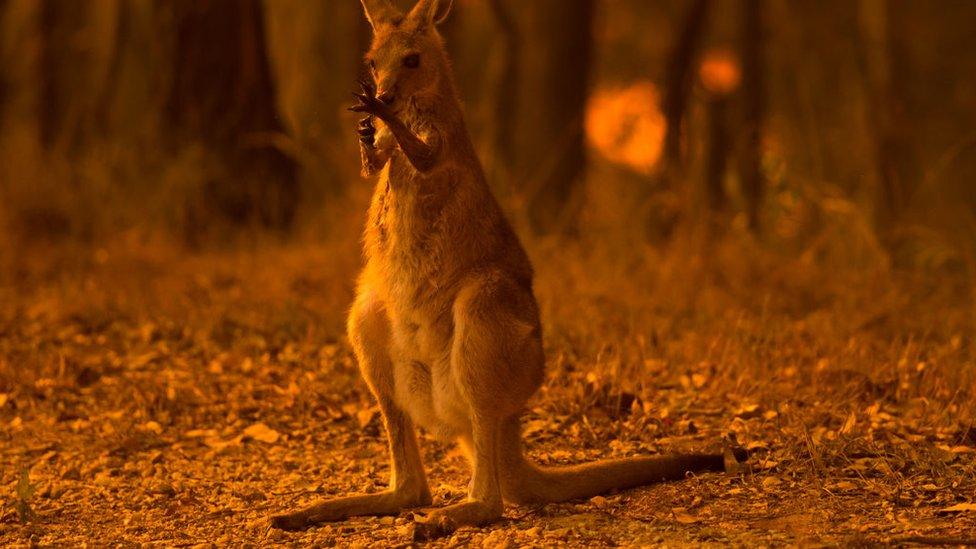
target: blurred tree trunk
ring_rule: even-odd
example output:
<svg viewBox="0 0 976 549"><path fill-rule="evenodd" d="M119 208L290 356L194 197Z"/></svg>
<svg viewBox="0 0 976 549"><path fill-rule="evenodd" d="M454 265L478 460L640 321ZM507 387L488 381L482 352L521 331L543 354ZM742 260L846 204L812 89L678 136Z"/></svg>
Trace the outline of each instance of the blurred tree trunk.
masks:
<svg viewBox="0 0 976 549"><path fill-rule="evenodd" d="M666 121L666 130L663 150L665 173L669 177L682 167L683 163L682 139L683 123L694 78L694 70L699 54L709 12L712 4L712 0L694 0L685 17L669 57L666 74L666 88L662 103L662 108Z"/></svg>
<svg viewBox="0 0 976 549"><path fill-rule="evenodd" d="M728 125L729 96L724 93L712 93L707 101L706 114L708 129L708 140L706 148L705 165L705 184L706 198L711 216L715 217L726 211L728 207L728 199L724 184L730 150L732 145Z"/></svg>
<svg viewBox="0 0 976 549"><path fill-rule="evenodd" d="M10 84L8 81L8 74L7 67L4 66L5 59L0 56L0 130L3 129L9 92ZM8 0L0 0L0 30L5 29L5 22Z"/></svg>
<svg viewBox="0 0 976 549"><path fill-rule="evenodd" d="M739 160L739 178L750 230L759 233L761 206L765 190L765 184L762 166L762 142L766 103L764 63L763 57L764 35L761 0L743 0L741 28L742 85L744 141Z"/></svg>
<svg viewBox="0 0 976 549"><path fill-rule="evenodd" d="M81 72L86 64L84 51L85 45L80 42L78 35L83 26L88 10L86 3L73 0L42 0L39 9L39 43L38 86L40 98L38 109L39 134L42 146L49 150L63 146L69 152L75 150L83 139L83 129L80 118L84 109L78 107L81 85L84 81Z"/></svg>
<svg viewBox="0 0 976 549"><path fill-rule="evenodd" d="M524 48L522 72L524 96L520 112L520 172L531 174L528 192L529 219L534 231L544 234L560 231L572 232L578 192L586 165L584 133L584 113L592 62L594 0L535 0L520 5L520 16L524 16L527 23L523 36L530 37Z"/></svg>
<svg viewBox="0 0 976 549"><path fill-rule="evenodd" d="M906 89L912 77L908 61L908 43L911 37L908 27L909 12L906 0L864 0L860 3L862 24L863 68L870 96L869 105L879 183L875 221L878 233L889 247L893 244L894 235L909 206L913 191L922 176L913 142L915 127L909 114L910 104Z"/></svg>
<svg viewBox="0 0 976 549"><path fill-rule="evenodd" d="M495 87L492 125L490 129L491 156L492 172L496 174L500 169L510 171L516 159L515 126L518 109L518 97L520 66L520 58L522 54L522 42L520 33L509 5L503 0L489 0L489 4L502 41L502 61L494 80ZM497 175L490 178L496 180Z"/></svg>
<svg viewBox="0 0 976 549"><path fill-rule="evenodd" d="M99 91L94 113L96 129L103 137L110 133L113 105L118 90L124 63L125 52L129 49L132 36L132 19L131 0L123 0L118 3L115 20L114 37L109 65L103 85Z"/></svg>
<svg viewBox="0 0 976 549"><path fill-rule="evenodd" d="M174 3L175 44L173 77L167 100L165 116L175 138L198 140L221 161L224 172L205 183L202 202L217 211L188 208L187 237L192 242L197 231L205 229L210 215L216 213L238 225L256 224L268 228L287 230L292 224L299 197L298 166L274 144L283 132L276 105L275 90L267 57L263 6L261 0L180 0Z"/></svg>

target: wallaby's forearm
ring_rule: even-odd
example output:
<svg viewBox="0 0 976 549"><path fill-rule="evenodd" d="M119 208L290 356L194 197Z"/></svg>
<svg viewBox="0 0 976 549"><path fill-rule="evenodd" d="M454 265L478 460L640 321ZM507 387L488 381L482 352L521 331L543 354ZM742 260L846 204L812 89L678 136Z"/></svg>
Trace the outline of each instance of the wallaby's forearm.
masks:
<svg viewBox="0 0 976 549"><path fill-rule="evenodd" d="M371 83L361 80L362 93L356 92L352 94L361 102L348 109L354 112L366 113L370 115L360 123L361 142L370 146L376 131L371 125L370 117L375 116L383 121L406 156L416 170L422 173L428 172L435 166L439 148L426 142L409 129L390 108L387 104L376 97L376 89Z"/></svg>
<svg viewBox="0 0 976 549"><path fill-rule="evenodd" d="M437 152L435 147L425 142L395 116L391 116L383 120L406 156L415 169L423 173L429 172L436 163Z"/></svg>

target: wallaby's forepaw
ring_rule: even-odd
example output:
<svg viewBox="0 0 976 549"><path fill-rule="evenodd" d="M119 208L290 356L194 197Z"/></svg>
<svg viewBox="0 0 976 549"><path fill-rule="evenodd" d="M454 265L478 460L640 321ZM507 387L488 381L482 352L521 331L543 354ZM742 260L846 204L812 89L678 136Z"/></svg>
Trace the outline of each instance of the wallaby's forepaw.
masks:
<svg viewBox="0 0 976 549"><path fill-rule="evenodd" d="M355 105L347 109L351 111L371 115L378 117L382 120L386 120L390 118L391 112L387 104L380 100L376 95L376 89L371 83L366 80L361 80L360 85L362 92L352 92L352 94L359 102Z"/></svg>
<svg viewBox="0 0 976 549"><path fill-rule="evenodd" d="M373 116L367 116L360 120L357 132L359 134L360 142L369 148L375 148L375 139L376 129L373 123Z"/></svg>

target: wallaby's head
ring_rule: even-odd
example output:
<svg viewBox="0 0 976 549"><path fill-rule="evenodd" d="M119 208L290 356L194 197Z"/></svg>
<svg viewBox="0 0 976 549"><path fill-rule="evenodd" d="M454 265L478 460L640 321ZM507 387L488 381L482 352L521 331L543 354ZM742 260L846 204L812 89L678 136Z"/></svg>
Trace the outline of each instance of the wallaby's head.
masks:
<svg viewBox="0 0 976 549"><path fill-rule="evenodd" d="M361 0L367 17L373 29L373 42L365 59L376 83L378 97L397 111L405 104L416 97L435 93L443 78L449 78L449 67L447 55L441 39L436 30L436 25L445 19L452 6L452 0L419 0L412 10L405 16L388 0Z"/></svg>

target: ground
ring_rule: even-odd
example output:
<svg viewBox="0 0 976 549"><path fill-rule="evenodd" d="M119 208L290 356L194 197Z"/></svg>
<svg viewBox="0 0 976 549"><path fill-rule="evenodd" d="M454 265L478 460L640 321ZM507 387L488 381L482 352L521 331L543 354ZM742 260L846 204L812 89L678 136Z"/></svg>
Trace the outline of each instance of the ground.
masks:
<svg viewBox="0 0 976 549"><path fill-rule="evenodd" d="M659 278L645 284L549 259L550 249L532 250L540 271L539 292L545 315L548 381L531 403L523 422L531 456L544 463L569 463L605 457L717 448L729 432L753 452L752 469L737 475L709 474L572 503L534 507L508 506L499 524L463 530L430 546L739 546L976 543L976 429L973 418L971 307L913 280L916 297L894 282L847 300L817 285L764 283L769 290L727 299L731 282L706 275L674 297ZM415 510L395 517L355 519L292 533L269 529L268 516L331 495L382 489L389 470L377 410L359 376L342 329L358 260L353 241L343 249L268 245L258 250L188 254L135 243L108 249L36 250L8 260L0 300L0 546L137 544L156 542L164 546L410 546ZM467 481L467 466L455 447L421 436L436 506L459 501ZM572 286L589 277L601 277L600 285Z"/></svg>

